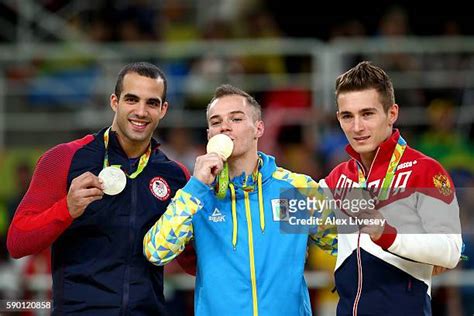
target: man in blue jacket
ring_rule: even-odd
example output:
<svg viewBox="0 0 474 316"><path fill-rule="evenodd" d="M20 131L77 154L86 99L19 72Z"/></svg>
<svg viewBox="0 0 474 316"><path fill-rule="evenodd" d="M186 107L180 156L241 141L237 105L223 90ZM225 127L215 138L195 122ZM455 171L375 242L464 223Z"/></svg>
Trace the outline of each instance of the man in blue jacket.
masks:
<svg viewBox="0 0 474 316"><path fill-rule="evenodd" d="M304 234L297 230L293 233L284 230L292 225L289 200L283 198L282 192L289 191L294 195L301 189L308 189L316 195L319 191L317 183L306 175L296 174L278 167L273 157L257 151L257 144L264 131L260 106L255 99L242 90L229 85L218 87L207 109L208 138L224 133L233 141L233 151L225 163L221 155L211 152L197 158L193 176L183 189L178 191L164 214L148 232L144 239L144 252L148 260L157 265L164 265L180 254L186 244L193 239L197 257L197 274L195 290L195 315L312 315L308 291L304 278L304 268L308 238L308 233ZM337 242L332 230L325 230L321 224L318 230L309 236L325 250L335 253ZM213 185L224 187L222 196L216 197ZM223 171L228 173L228 183L220 176Z"/></svg>
<svg viewBox="0 0 474 316"><path fill-rule="evenodd" d="M168 159L151 136L166 113L169 105L166 99L167 82L163 73L155 65L140 62L126 65L119 74L114 92L110 98L110 105L115 113L112 125L96 133L71 142L58 145L44 154L38 162L29 188L18 208L8 232L8 248L12 257L17 258L37 253L52 245L53 303L52 315L164 315L163 269L152 265L142 257L142 240L145 233L163 213L176 191L184 185L188 178L188 171L181 165Z"/></svg>

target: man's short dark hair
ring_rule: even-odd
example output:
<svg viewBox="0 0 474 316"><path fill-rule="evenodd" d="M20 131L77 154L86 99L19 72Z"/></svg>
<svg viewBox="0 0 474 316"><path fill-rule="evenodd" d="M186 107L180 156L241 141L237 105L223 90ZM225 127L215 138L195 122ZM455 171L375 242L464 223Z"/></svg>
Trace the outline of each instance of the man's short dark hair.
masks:
<svg viewBox="0 0 474 316"><path fill-rule="evenodd" d="M217 99L225 96L238 95L243 97L246 99L246 103L250 106L253 107L255 115L254 119L257 121L262 120L262 116L261 105L250 95L246 92L240 89L229 84L224 84L216 88L215 92L213 97L209 103L206 112L208 116L210 105Z"/></svg>
<svg viewBox="0 0 474 316"><path fill-rule="evenodd" d="M336 80L336 89L335 93L336 97L336 106L338 97L341 93L366 90L369 89L375 89L378 93L385 112L395 103L395 99L393 85L391 80L384 70L372 64L368 61L363 61L340 76Z"/></svg>
<svg viewBox="0 0 474 316"><path fill-rule="evenodd" d="M161 78L163 80L164 86L162 98L162 102L166 102L167 86L167 81L165 76L162 70L156 66L150 63L146 62L135 62L127 65L123 67L119 73L115 87L115 94L119 99L123 88L123 80L126 74L131 73L137 73L138 75L150 78L155 79Z"/></svg>

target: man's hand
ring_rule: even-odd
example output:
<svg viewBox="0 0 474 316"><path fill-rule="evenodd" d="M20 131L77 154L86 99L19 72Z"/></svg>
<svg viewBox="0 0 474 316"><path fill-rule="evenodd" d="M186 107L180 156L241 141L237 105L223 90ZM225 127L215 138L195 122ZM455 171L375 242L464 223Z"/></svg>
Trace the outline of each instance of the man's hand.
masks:
<svg viewBox="0 0 474 316"><path fill-rule="evenodd" d="M202 182L210 186L214 181L219 172L223 169L224 165L223 159L216 153L210 153L197 157L195 165L194 170L193 176Z"/></svg>
<svg viewBox="0 0 474 316"><path fill-rule="evenodd" d="M69 212L72 218L76 218L82 215L87 206L94 201L102 199L103 195L103 185L100 179L96 176L90 172L86 172L72 180L67 197L67 204Z"/></svg>
<svg viewBox="0 0 474 316"><path fill-rule="evenodd" d="M444 267L439 266L435 266L433 267L432 276L435 276L443 273L447 271L449 269Z"/></svg>
<svg viewBox="0 0 474 316"><path fill-rule="evenodd" d="M377 241L382 236L386 222L384 217L380 211L376 207L377 200L372 197L370 192L364 189L358 188L352 188L346 195L345 199L350 201L351 208L345 212L356 219L361 233L369 234L373 241Z"/></svg>
<svg viewBox="0 0 474 316"><path fill-rule="evenodd" d="M374 209L372 210L365 210L361 211L357 217L358 219L367 221L368 222L372 220L373 224L365 224L367 225L361 224L360 229L361 233L365 233L370 235L373 242L377 241L382 236L385 226L384 217L378 209Z"/></svg>

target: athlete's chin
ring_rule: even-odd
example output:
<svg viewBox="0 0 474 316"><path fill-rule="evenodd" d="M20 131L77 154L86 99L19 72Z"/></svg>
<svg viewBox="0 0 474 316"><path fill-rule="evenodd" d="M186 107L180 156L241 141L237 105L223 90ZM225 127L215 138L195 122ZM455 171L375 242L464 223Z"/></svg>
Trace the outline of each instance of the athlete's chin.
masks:
<svg viewBox="0 0 474 316"><path fill-rule="evenodd" d="M233 160L241 158L244 154L244 152L243 152L237 148L234 147L234 151L233 149L231 156L230 155L229 160Z"/></svg>
<svg viewBox="0 0 474 316"><path fill-rule="evenodd" d="M153 133L147 132L148 133L142 132L130 132L128 135L128 137L131 141L136 142L142 142L147 141L151 138L152 134Z"/></svg>
<svg viewBox="0 0 474 316"><path fill-rule="evenodd" d="M366 144L352 143L351 145L356 152L360 154L365 154L373 152L377 147L372 144Z"/></svg>

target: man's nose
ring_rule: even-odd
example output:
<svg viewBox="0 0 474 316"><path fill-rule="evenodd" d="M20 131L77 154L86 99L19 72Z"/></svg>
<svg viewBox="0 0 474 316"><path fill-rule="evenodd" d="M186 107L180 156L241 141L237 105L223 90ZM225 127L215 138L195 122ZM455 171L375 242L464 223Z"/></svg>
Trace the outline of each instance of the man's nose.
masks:
<svg viewBox="0 0 474 316"><path fill-rule="evenodd" d="M135 112L136 115L140 117L145 117L147 114L147 105L145 101L140 101L142 102L138 102L137 106L134 112Z"/></svg>
<svg viewBox="0 0 474 316"><path fill-rule="evenodd" d="M230 122L227 120L223 120L223 121L220 127L221 127L220 129L220 133L227 132L225 131L230 131L232 128Z"/></svg>
<svg viewBox="0 0 474 316"><path fill-rule="evenodd" d="M361 118L357 116L354 119L353 124L353 128L355 132L359 132L364 130L364 124Z"/></svg>

